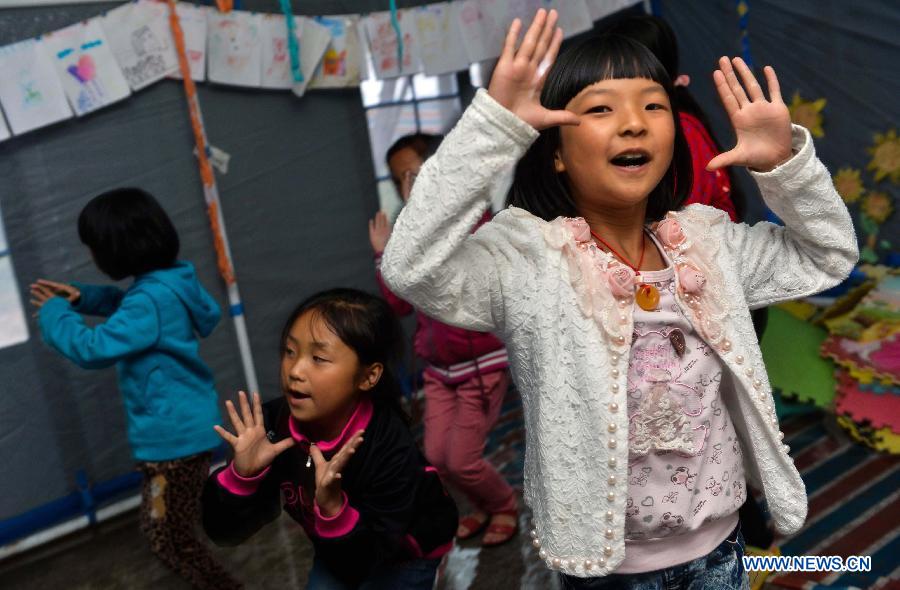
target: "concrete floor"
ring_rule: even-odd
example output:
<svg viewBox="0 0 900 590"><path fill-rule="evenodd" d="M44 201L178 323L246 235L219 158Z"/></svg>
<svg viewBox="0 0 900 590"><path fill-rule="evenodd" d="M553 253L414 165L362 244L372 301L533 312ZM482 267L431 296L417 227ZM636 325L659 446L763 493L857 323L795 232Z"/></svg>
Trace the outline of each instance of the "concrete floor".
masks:
<svg viewBox="0 0 900 590"><path fill-rule="evenodd" d="M149 551L139 529L135 511L102 524L93 530L77 533L59 541L0 563L0 587L9 590L64 588L71 590L131 589L136 590L186 590L189 586L167 570ZM522 513L519 537L504 546L482 550L477 540L460 543L447 557L437 590L551 590L558 587L555 580L537 558L527 535L527 513ZM304 589L312 557L312 547L300 527L287 517L283 516L262 530L248 542L236 548L212 548L215 554L250 589Z"/></svg>

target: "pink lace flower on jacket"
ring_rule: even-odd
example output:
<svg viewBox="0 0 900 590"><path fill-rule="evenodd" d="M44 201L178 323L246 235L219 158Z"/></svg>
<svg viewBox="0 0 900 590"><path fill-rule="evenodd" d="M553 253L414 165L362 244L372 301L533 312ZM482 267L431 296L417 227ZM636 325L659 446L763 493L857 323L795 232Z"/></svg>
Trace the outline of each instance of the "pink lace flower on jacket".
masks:
<svg viewBox="0 0 900 590"><path fill-rule="evenodd" d="M702 291L706 283L706 277L696 267L690 264L684 263L677 266L677 270L680 286L684 293L693 294L697 295Z"/></svg>
<svg viewBox="0 0 900 590"><path fill-rule="evenodd" d="M659 223L656 229L656 234L666 247L673 250L678 250L681 245L686 241L686 237L679 223L674 219L670 218L666 218Z"/></svg>
<svg viewBox="0 0 900 590"><path fill-rule="evenodd" d="M630 297L634 295L635 274L632 269L624 265L612 266L606 270L606 274L608 283L613 296L619 299Z"/></svg>

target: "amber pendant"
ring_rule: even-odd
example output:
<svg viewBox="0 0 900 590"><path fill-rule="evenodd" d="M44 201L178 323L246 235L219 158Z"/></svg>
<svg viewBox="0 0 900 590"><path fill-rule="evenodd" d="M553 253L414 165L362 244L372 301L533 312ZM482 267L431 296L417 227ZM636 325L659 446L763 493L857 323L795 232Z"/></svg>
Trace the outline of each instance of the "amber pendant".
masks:
<svg viewBox="0 0 900 590"><path fill-rule="evenodd" d="M635 295L635 299L638 305L645 311L652 311L656 309L660 300L660 295L658 289L653 285L645 283L642 283L638 285Z"/></svg>

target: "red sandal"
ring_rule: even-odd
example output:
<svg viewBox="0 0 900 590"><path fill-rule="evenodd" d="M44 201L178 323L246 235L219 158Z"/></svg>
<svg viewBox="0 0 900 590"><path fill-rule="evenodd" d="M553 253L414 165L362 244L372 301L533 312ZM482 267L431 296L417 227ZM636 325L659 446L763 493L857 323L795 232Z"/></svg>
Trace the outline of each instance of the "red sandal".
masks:
<svg viewBox="0 0 900 590"><path fill-rule="evenodd" d="M514 538L518 531L518 514L516 510L496 512L491 515L491 521L485 532L485 537L491 535L495 535L497 539L489 541L483 540L482 547L494 547L502 545L508 542ZM513 524L493 522L497 516L503 517L507 517L512 520Z"/></svg>
<svg viewBox="0 0 900 590"><path fill-rule="evenodd" d="M476 513L464 516L460 519L456 535L458 539L463 540L472 538L479 534L488 524L490 520L490 515L483 513ZM475 514L483 514L483 519L477 518Z"/></svg>

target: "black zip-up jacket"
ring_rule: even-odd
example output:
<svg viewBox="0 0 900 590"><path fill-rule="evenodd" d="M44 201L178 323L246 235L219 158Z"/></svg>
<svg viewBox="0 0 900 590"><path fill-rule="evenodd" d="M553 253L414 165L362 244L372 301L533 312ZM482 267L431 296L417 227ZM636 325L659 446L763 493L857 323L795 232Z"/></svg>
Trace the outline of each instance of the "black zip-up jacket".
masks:
<svg viewBox="0 0 900 590"><path fill-rule="evenodd" d="M458 524L458 513L455 503L445 490L435 470L426 461L401 417L392 409L366 400L362 401L337 440L316 442L326 459L331 458L356 431L365 429L364 441L345 466L341 478L344 501L341 511L331 519L323 517L314 504L315 466L308 455L309 441L297 431L285 399L279 398L263 405L264 421L269 439L275 441L291 436L298 442L278 456L267 470L253 478L242 478L228 465L209 476L202 495L203 526L210 539L218 545L238 545L280 514L282 508L304 528L312 541L317 555L334 575L346 583L359 585L379 566L424 557L437 557L449 551Z"/></svg>

